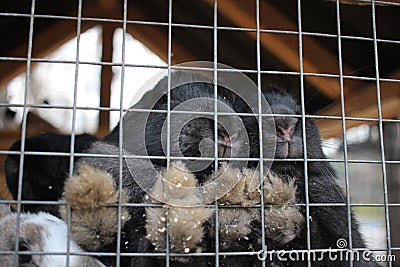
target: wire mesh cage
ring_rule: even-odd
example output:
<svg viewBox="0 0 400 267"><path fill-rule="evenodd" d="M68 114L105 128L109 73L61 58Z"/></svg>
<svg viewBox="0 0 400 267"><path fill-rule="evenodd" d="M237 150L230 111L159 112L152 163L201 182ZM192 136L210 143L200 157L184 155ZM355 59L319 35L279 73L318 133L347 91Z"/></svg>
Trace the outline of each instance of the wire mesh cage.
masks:
<svg viewBox="0 0 400 267"><path fill-rule="evenodd" d="M399 124L400 82L398 70L400 37L396 26L400 9L399 1L354 0L350 1L205 0L201 1L156 0L90 1L77 0L60 3L44 0L32 0L19 3L0 3L1 31L5 36L0 48L0 123L2 168L0 190L0 266L183 266L192 264L215 266L398 266L400 243L397 232L399 224L400 185Z"/></svg>

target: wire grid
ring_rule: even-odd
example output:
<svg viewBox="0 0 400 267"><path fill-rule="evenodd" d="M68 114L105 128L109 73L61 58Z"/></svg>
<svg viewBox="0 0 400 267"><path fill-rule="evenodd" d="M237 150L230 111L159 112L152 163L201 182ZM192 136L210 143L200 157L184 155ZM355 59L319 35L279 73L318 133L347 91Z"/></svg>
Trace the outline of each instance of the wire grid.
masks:
<svg viewBox="0 0 400 267"><path fill-rule="evenodd" d="M170 74L172 70L179 69L204 70L201 68L172 66L172 28L204 29L213 30L213 42L214 76L215 105L212 113L190 112L194 114L213 115L217 126L218 116L230 114L216 112L217 106L217 96L218 30L256 32L257 69L238 69L244 74L257 74L258 98L261 106L261 74L300 75L300 95L302 114L294 117L300 118L303 126L303 147L304 159L276 159L262 157L262 140L260 140L260 159L256 159L260 164L260 181L263 186L263 164L267 161L295 161L304 162L305 188L306 203L297 205L306 207L306 218L309 218L309 208L315 206L345 206L349 208L347 214L349 237L348 235L349 248L354 250L351 239L351 214L350 207L385 207L386 248L370 248L371 251L386 251L389 256L394 251L399 251L400 247L392 247L391 242L389 218L389 207L400 207L400 203L388 203L386 164L400 164L400 160L393 160L389 161L385 159L382 122L400 122L396 119L383 119L380 95L380 82L400 82L400 80L380 78L378 62L378 43L400 44L399 40L377 39L375 4L382 4L400 7L399 3L372 0L372 7L371 17L373 28L373 38L341 35L340 18L340 2L336 0L336 12L337 34L328 34L302 31L302 17L301 0L297 0L298 22L297 20L298 31L268 30L260 28L260 2L256 0L256 28L223 27L218 25L218 0L214 0L213 11L214 21L213 26L178 23L173 23L172 16L173 0L168 0L168 22L127 20L128 0L123 0L123 19L113 19L86 17L82 17L82 0L79 0L77 16L66 16L39 14L35 14L35 0L31 0L31 14L11 13L0 13L3 17L23 17L30 18L29 37L27 57L0 57L0 61L19 61L26 62L26 79L23 105L0 103L0 107L23 107L23 116L21 128L21 151L0 151L3 155L20 155L20 159L18 183L18 198L13 201L0 201L4 203L16 204L17 210L17 223L15 251L15 262L18 262L18 255L27 253L18 251L21 204L34 204L65 205L69 203L58 201L34 201L22 200L22 183L24 159L24 155L61 156L70 156L69 174L72 175L74 168L74 156L91 157L113 157L119 159L119 190L122 190L122 174L123 156L123 135L122 124L119 124L119 155L79 153L74 152L76 110L119 111L120 121L126 111L145 112L150 110L141 109L123 108L124 77L126 67L140 67L168 69L168 106L167 111L160 110L155 112L167 112L167 152L166 158L168 163L172 160L178 160L183 158L170 156L170 114L179 112L170 109L171 105L170 93L171 85ZM73 111L71 130L71 145L69 153L53 152L26 152L25 147L28 105L33 108L54 109L64 109ZM27 98L29 87L31 64L36 62L49 63L62 63L75 64L75 78L73 106L50 105L32 105L28 103ZM120 108L98 107L86 107L77 105L77 86L80 64L107 66L121 66ZM34 21L38 18L45 18L77 21L77 33L76 56L75 61L32 58L32 49ZM79 60L79 41L81 33L81 25L83 21L121 23L123 29L122 52L122 59L120 63L110 62L91 62ZM127 33L126 29L128 24L163 26L168 26L168 61L166 66L152 65L129 64L125 62L125 37ZM307 162L322 161L345 163L345 179L346 203L310 203L308 197L308 181ZM344 147L344 159L308 159L305 126L305 118L340 120L342 124L342 128ZM300 72L280 71L261 71L261 50L260 33L278 33L298 36ZM305 114L304 80L307 76L338 78L340 82L340 90L341 116L326 116ZM379 204L368 203L364 204L350 203L348 163L365 163L382 164L384 203ZM338 49L339 74L309 73L303 71L303 57L302 40L303 36L311 36L337 39ZM353 121L378 122L381 160L352 160L348 159L346 135L346 121ZM378 104L378 119L369 118L349 117L345 115L343 84L344 79L351 79L365 81L375 81ZM374 45L375 71L375 78L343 75L342 40L355 40L372 41ZM118 239L116 252L94 252L71 253L69 243L67 249L67 266L69 266L69 255L80 255L116 256L116 266L120 266L120 256L165 256L165 265L170 267L170 257L184 255L170 252L169 245L164 253L121 253L120 245L122 224L119 218L118 223ZM217 199L214 204L204 205L215 208L216 229L215 234L215 252L199 253L188 253L183 256L206 256L215 257L216 266L219 266L219 256L250 255L255 255L255 252L223 252L219 250L218 211L220 207ZM117 207L120 216L122 207L162 207L162 205L138 203L123 203L120 196ZM262 247L265 247L264 197L261 193L261 203L253 206L260 209L262 221ZM311 249L310 223L307 219L307 252L316 251L328 251L325 249ZM216 171L218 166L217 142L214 142L215 156L211 158L192 158L200 160L214 160ZM273 115L263 114L259 105L259 129L262 129L262 116L289 116L284 114L277 114ZM165 157L149 156L127 156L132 158L155 159L165 159ZM45 252L29 252L34 255L47 254L58 254ZM255 159L245 158L229 159L250 161ZM216 141L218 135L216 126L213 133ZM223 208L236 208L242 206L232 205ZM167 223L167 232L166 236L168 245L169 228ZM68 227L69 229L71 222L69 215ZM358 0L362 2L371 2L367 0ZM0 250L0 255L7 253ZM235 114L243 116L249 114ZM310 267L312 262L307 262ZM389 267L392 263L388 262Z"/></svg>

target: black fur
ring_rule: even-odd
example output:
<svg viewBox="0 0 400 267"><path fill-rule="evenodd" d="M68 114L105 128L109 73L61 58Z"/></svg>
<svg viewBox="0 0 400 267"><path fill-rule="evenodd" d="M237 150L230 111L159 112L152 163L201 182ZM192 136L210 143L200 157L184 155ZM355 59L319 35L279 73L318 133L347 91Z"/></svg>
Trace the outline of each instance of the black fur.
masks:
<svg viewBox="0 0 400 267"><path fill-rule="evenodd" d="M122 247L122 252L154 252L154 248L151 244L145 237L146 233L144 228L145 222L145 210L141 207L130 208L131 218L125 225L122 235L123 236ZM202 155L198 149L200 141L205 138L214 139L214 126L213 121L208 118L195 118L180 131L179 144L184 156L193 156L198 157ZM137 154L145 153L152 156L166 156L161 145L161 129L166 118L166 113L150 113L146 126L146 145L144 151L136 150ZM198 83L186 84L173 89L171 92L171 109L188 100L192 99L201 98L214 99L214 85L200 82ZM88 151L90 153L102 153L118 155L119 150L118 145L119 127L117 126L109 135L99 142L95 142ZM124 162L123 161L122 172L122 177L123 187L128 189L130 196L129 202L134 203L143 203L144 192L136 183ZM105 170L115 177L117 183L119 183L119 162L118 158L85 158L80 161ZM130 259L122 259L124 266L163 266L165 263L165 259L150 257L135 257ZM218 100L224 103L235 111L240 112L239 108L243 109L243 104L238 102L238 100L233 101L234 96L225 89L220 87L218 89ZM214 171L214 165L212 164L203 170L195 173L198 180L202 182ZM210 266L214 265L214 257L195 257L196 263L200 266ZM214 238L211 237L201 244L205 251L215 252L214 245ZM155 105L152 109L161 110L167 110L167 98L165 94ZM153 164L159 169L166 166L166 160L152 160ZM173 265L177 266L184 263L174 262ZM218 133L224 130L219 128ZM138 147L142 144L136 144ZM137 164L141 164L139 160ZM173 155L174 151L170 153Z"/></svg>
<svg viewBox="0 0 400 267"><path fill-rule="evenodd" d="M24 168L23 170L21 200L56 201L60 198L63 191L64 181L68 177L69 165L69 156L52 156L30 155L24 155ZM25 151L38 152L55 152L70 153L70 143L71 137L67 135L63 135L52 133L48 133L26 138L25 143ZM9 155L5 161L5 173L8 187L14 199L17 199L18 193L18 180L20 159L20 155ZM87 134L75 135L75 153L83 153L97 138ZM58 206L50 205L22 205L23 210L33 212L46 211L54 215L58 215ZM9 149L11 151L20 151L21 147L21 140L17 140ZM76 161L79 157L74 158Z"/></svg>
<svg viewBox="0 0 400 267"><path fill-rule="evenodd" d="M208 117L198 117L185 124L179 133L179 146L176 147L182 152L183 156L198 157L204 156L199 150L200 141L207 139L214 140L214 121ZM145 147L133 138L133 144L129 145L141 148L135 150L135 154L153 156L167 156L161 144L167 140L162 138L162 128L167 119L167 114L163 113L151 112L146 120L145 137ZM211 101L214 100L214 88L213 84L200 82L185 84L171 90L171 98L170 109L173 110L179 105L189 100L205 98ZM224 103L236 112L243 112L244 102L237 97L233 93L222 87L218 87L218 93L217 98L220 103ZM118 125L103 141L109 144L118 146L119 128ZM195 173L199 181L202 182L207 179L214 169L214 165L210 164L206 169L196 172ZM155 104L152 108L154 110L167 110L167 96L165 93ZM179 114L173 114L171 117L171 129L175 129L174 122L179 122L188 118ZM157 166L166 167L166 160L151 160ZM209 108L209 102L202 102L202 100L197 100L196 105L201 106L203 103L203 108ZM218 125L218 133L225 134L225 130L222 125ZM170 156L179 156L178 152L171 148ZM213 146L209 151L209 157L214 157ZM140 116L140 113L132 113L130 118L135 119L135 116ZM186 165L190 165L190 161L183 161ZM230 116L224 116L229 123ZM240 135L245 133L237 133Z"/></svg>
<svg viewBox="0 0 400 267"><path fill-rule="evenodd" d="M321 206L319 207L310 207L311 248L336 248L336 241L340 238L348 239L347 213L348 207ZM328 162L307 162L308 172L309 197L310 203L345 203L345 197L337 184L334 171ZM295 126L291 140L290 150L286 146L286 142L267 127L263 131L264 145L265 149L276 146L275 158L289 158L300 159L304 158L301 118L296 119L292 117L275 117L274 121L277 126L287 127L291 125ZM145 213L144 208L131 208L132 219L126 223L123 233L123 252L153 252L154 248L145 237ZM200 156L198 149L199 138L208 138L213 139L213 124L206 119L199 119L197 123L190 125L196 130L194 135L186 134L191 131L183 131L184 139L178 139L188 156ZM298 202L305 204L305 192L304 163L297 161L289 162L273 162L271 169L283 178L289 177L295 178L298 189ZM164 152L161 148L161 128L167 115L160 113L151 113L146 126L146 150L149 155L163 156ZM176 88L171 93L171 109L189 99L200 97L214 98L213 91L213 86L205 83L197 83ZM285 93L275 90L264 93L273 113L280 114L300 115L301 111L295 100ZM307 159L325 159L322 149L319 131L312 119L306 119ZM254 223L254 230L247 241L243 239L229 248L233 251L257 251L261 249L260 242L261 227L259 223ZM101 153L118 154L118 144L119 126L113 132L102 141L94 144L88 152ZM259 158L258 129L258 124L254 117L247 117L242 119L250 137L250 157ZM122 179L123 185L131 194L130 202L143 202L144 193L135 182L127 168L123 162ZM119 159L99 158L85 159L86 163L102 168L109 172L119 181ZM260 266L261 262L254 256L220 257L220 266ZM251 110L240 99L219 88L219 100L225 103L237 112L248 112ZM142 257L123 258L124 266L163 266L165 262L164 258ZM266 243L269 249L306 249L306 226L301 237L284 246L276 244L267 238ZM206 225L205 237L201 245L202 251L215 252L215 238L213 234L213 225ZM358 230L358 223L351 213L352 223L352 236L353 248L365 248L365 244ZM214 266L216 257L195 257L189 264L195 263L200 266ZM307 262L281 262L276 259L266 264L270 266L306 266ZM349 262L330 262L325 258L320 262L316 262L312 265L347 266ZM166 95L157 102L154 108L166 110ZM200 181L212 172L213 167L211 167L196 175ZM377 266L376 263L360 262L354 262L354 266ZM165 167L165 161L152 161L156 166ZM262 123L267 125L271 119L265 118ZM250 168L256 166L249 164Z"/></svg>
<svg viewBox="0 0 400 267"><path fill-rule="evenodd" d="M337 240L342 238L348 241L349 237L348 222L348 206L310 206L309 210L310 214L309 220L310 224L311 249L337 249ZM329 162L307 161L308 191L309 202L313 204L346 203L346 197L337 182L334 171ZM304 159L302 131L302 118L278 117L274 118L277 133L279 132L279 127L286 127L293 124L295 126L293 135L287 143L279 134L264 132L264 138L267 142L276 143L275 158L280 159ZM298 202L305 205L305 177L303 161L274 161L270 169L282 177L295 177L298 190ZM278 114L301 115L301 108L296 103L293 98L284 92L272 89L264 94L273 113ZM320 132L314 120L305 118L307 159L327 159L322 150ZM352 248L367 248L359 231L358 222L351 212ZM274 244L269 244L271 249L307 249L307 230L304 226L302 236L283 247L274 247ZM327 253L322 261L313 262L312 266L349 266L349 261L329 261ZM379 266L373 262L367 262L362 259L354 262L354 266ZM306 266L306 262L284 262L291 266Z"/></svg>
<svg viewBox="0 0 400 267"><path fill-rule="evenodd" d="M267 143L265 149L271 148L269 144L275 144L275 159L304 159L302 131L302 119L295 116L301 114L301 108L289 94L274 88L270 88L264 94L273 114L294 115L293 117L274 116L275 131L271 131L269 127L263 127L263 142ZM337 240L342 238L348 241L349 233L347 220L349 207L345 206L309 206L310 222L311 249L337 249ZM337 182L334 170L328 162L308 161L307 166L309 204L346 203L346 197ZM283 179L294 178L298 189L297 199L299 204L305 204L305 184L304 161L274 161L270 169ZM307 151L307 159L326 159L321 147L321 138L318 127L312 119L305 119ZM256 251L261 250L260 240L261 236L261 222L253 222L254 229L248 241L241 240L229 247L231 251ZM269 251L301 249L307 249L307 230L305 226L300 237L287 244L278 244L267 237L265 242ZM259 158L259 136L258 123L254 117L247 117L245 123L246 127L251 136L251 157ZM254 256L250 257L242 256L231 257L222 259L222 266L261 266L261 262ZM351 211L352 248L367 248L359 230L358 222ZM318 260L312 263L312 266L349 266L349 261L344 260L330 261L326 253L320 260L321 254L316 254ZM275 255L271 262L267 262L266 266L307 266L307 261L279 261ZM284 147L288 144L278 133L279 127L286 128L291 125L295 127L289 142L289 148ZM374 262L365 261L360 255L360 261L354 261L353 266L379 266ZM214 236L209 234L203 242L205 246L213 244ZM264 117L263 124L270 124L270 119ZM305 217L305 206L303 212Z"/></svg>

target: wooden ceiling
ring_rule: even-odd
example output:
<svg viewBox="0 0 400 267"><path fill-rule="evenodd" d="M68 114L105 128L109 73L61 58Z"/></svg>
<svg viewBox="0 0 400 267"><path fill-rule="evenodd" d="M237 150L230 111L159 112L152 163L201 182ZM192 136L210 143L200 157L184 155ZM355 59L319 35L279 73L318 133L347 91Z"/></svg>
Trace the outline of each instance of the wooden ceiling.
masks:
<svg viewBox="0 0 400 267"><path fill-rule="evenodd" d="M309 0L301 2L302 59L305 82L305 96L308 112L320 115L341 116L341 106L338 51L338 35L336 3L331 1ZM374 42L371 4L352 5L350 0L340 6L340 17L341 45L343 81L346 117L378 118ZM262 84L276 84L298 96L300 85L300 71L298 11L297 0L260 0L260 44ZM256 1L230 0L219 0L218 7L217 57L219 62L244 70L257 70ZM195 60L214 60L214 0L172 0L172 64ZM400 113L400 33L398 29L400 5L376 5L376 29L379 72L379 77L385 80L380 85L383 118L393 118ZM5 41L0 42L0 86L5 84L18 74L25 71L29 33L31 1L0 1L0 33ZM35 7L32 54L33 65L77 34L77 24L78 0L65 1L37 0ZM169 0L128 0L127 19L127 31L167 62L168 59ZM123 11L122 1L96 0L83 0L81 33L97 24L103 26L103 51L102 62L112 62L112 36L115 28L122 27ZM105 64L102 69L101 106L109 106L110 88L112 76L111 66ZM341 134L342 124L340 120L322 120L317 120L325 138ZM100 135L108 131L108 113L100 114ZM346 120L346 127L352 127L366 122L358 120ZM249 73L250 78L256 79L255 74Z"/></svg>

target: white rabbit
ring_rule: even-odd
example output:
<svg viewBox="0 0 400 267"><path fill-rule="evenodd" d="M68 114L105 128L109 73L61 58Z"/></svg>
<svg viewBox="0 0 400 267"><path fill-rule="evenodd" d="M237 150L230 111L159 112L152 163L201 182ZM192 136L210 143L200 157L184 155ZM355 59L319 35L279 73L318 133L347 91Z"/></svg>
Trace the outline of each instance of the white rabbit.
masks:
<svg viewBox="0 0 400 267"><path fill-rule="evenodd" d="M66 266L67 258L67 245L69 241L69 252L73 255L69 255L69 267L100 267L105 266L93 257L73 254L84 252L73 240L68 239L66 223L58 218L45 212L41 212L36 214L30 213L21 213L20 217L19 238L19 251L24 253L18 255L19 266L28 267L59 267ZM12 212L6 204L0 204L0 251L4 252L7 251L13 252L15 248L17 229L16 230L17 220L17 214ZM16 259L14 254L0 254L0 265L5 267L16 266ZM27 252L32 252L32 254L24 254Z"/></svg>

